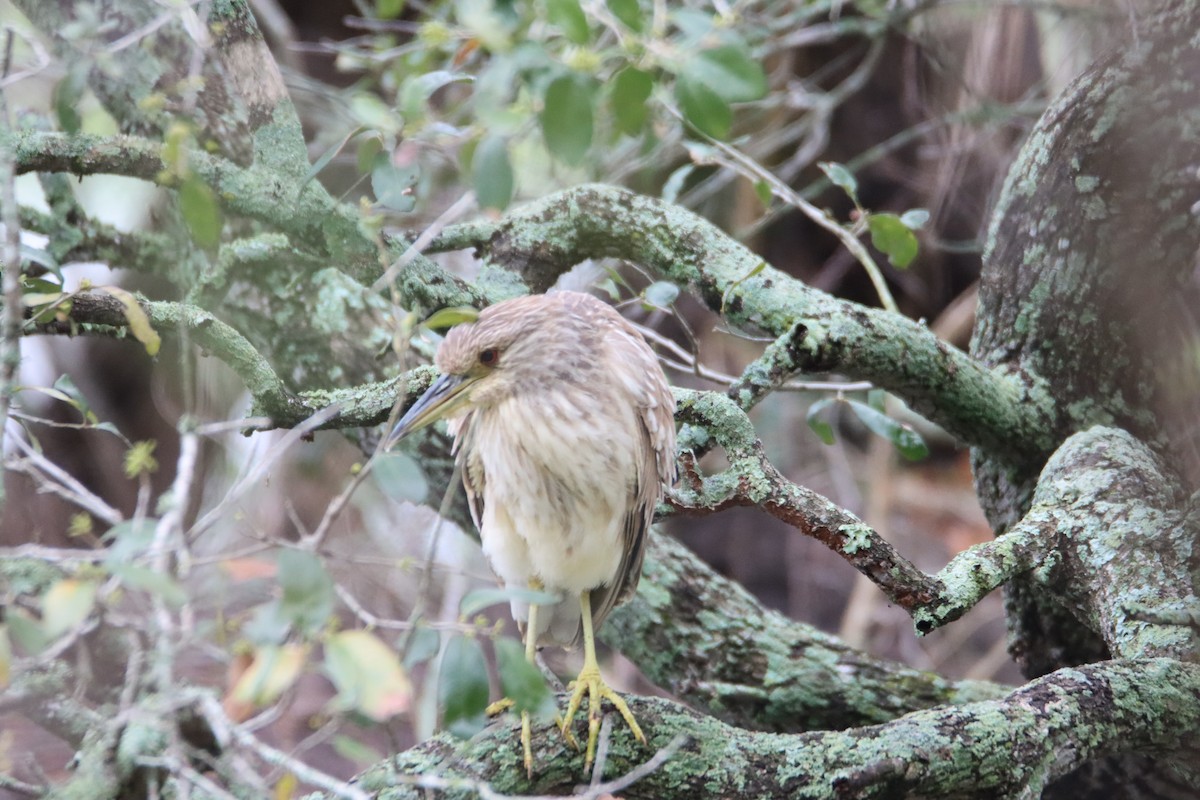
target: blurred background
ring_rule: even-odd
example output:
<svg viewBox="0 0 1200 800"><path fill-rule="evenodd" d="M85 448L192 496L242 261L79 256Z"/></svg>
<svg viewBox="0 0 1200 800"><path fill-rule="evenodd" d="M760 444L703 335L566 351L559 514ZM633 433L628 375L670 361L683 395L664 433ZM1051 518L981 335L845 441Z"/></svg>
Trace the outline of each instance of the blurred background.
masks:
<svg viewBox="0 0 1200 800"><path fill-rule="evenodd" d="M1047 103L1106 46L1105 31L1131 23L1126 3L770 2L643 3L636 31L628 3L578 3L591 35L573 36L578 19L557 3L373 0L250 0L303 121L320 182L350 203L382 203L383 175L370 167L378 153L406 176L411 208L384 209L386 228L416 234L439 218L471 187L498 209L591 179L617 183L683 204L722 227L773 265L829 293L875 307L883 302L864 267L826 229L773 192L773 181L812 202L835 221L852 224L865 213L919 214L917 256L901 270L883 250L871 249L898 308L961 349L968 346L989 209L1016 149ZM44 337L23 340L19 407L43 457L128 517L170 488L178 455L177 422L186 409L213 428L201 455L202 480L189 518L207 521L187 587L207 631L186 665L196 683L219 685L237 680L240 631L277 591L273 547L317 528L365 458L361 439L327 431L295 443L280 432L243 436L235 423L248 408L239 380L215 359L182 352L170 338L153 361L136 342ZM417 690L410 715L383 730L330 716L331 683L319 670L306 670L261 726L269 739L339 775L350 775L390 750L425 737L435 728L438 703L427 674L439 642L414 636L409 621L420 618L429 630L455 630L465 596L493 582L471 536L432 514L446 487L401 459L363 481L331 524L321 557L338 590L338 614L380 626L406 657ZM826 404L818 418L834 427L834 444L824 444L806 419L815 401L864 396L866 388L831 376L798 376L811 382L770 396L752 414L772 461L787 475L864 518L924 570L939 570L953 554L992 535L975 500L966 450L891 400L887 412L922 433L930 453L913 461L863 425L844 403ZM770 606L882 656L954 677L1015 681L1019 676L1005 653L1002 599L992 596L956 624L919 640L908 618L833 553L762 513L744 508L701 519L668 520L663 527ZM751 332L732 332L692 297L645 302L653 279L629 264L597 263L580 266L562 283L616 297L626 314L652 332L674 382L711 390L731 381L766 345ZM592 143L574 165L548 155L543 83L562 65L593 77L593 91L610 92L623 68L651 75L645 121L621 119L620 95L597 101ZM103 530L18 463L29 456L8 451L0 546L94 547ZM765 78L765 91L729 98L726 139L744 161L690 133L680 118L703 113L685 91L687 46L714 39L735 54L723 65L753 83L752 62ZM6 89L11 109L49 117L67 68L51 56L48 40L7 3L0 3L0 22L20 32ZM162 226L161 193L144 182L100 175L72 182L72 192L89 214L127 231ZM14 714L0 714L0 772L58 771L71 754ZM386 347L402 319L380 320L383 348L364 353L363 341L348 342L347 382L389 373L428 357L437 337L425 331L412 346ZM116 283L155 298L178 299L178 287L116 263L63 265L65 285ZM122 465L132 442L153 442L158 469L130 478ZM84 131L113 132L115 125L86 91L76 102ZM633 665L615 656L607 671L620 686L651 692ZM21 203L49 209L36 175L17 181ZM438 258L467 278L479 267L466 252ZM855 192L831 185L829 161L854 174ZM571 670L571 656L547 654L561 675ZM502 606L487 610L493 623L512 627ZM121 435L79 423L91 414Z"/></svg>

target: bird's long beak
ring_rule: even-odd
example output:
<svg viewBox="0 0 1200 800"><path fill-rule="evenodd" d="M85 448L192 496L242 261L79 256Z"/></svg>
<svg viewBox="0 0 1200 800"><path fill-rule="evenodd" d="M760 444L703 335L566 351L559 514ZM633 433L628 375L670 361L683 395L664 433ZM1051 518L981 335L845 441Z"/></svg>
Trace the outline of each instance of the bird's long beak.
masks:
<svg viewBox="0 0 1200 800"><path fill-rule="evenodd" d="M452 375L443 374L439 376L420 398L413 404L395 426L388 439L388 447L394 445L399 439L436 421L452 414L468 401L469 396L466 391L475 381L468 376Z"/></svg>

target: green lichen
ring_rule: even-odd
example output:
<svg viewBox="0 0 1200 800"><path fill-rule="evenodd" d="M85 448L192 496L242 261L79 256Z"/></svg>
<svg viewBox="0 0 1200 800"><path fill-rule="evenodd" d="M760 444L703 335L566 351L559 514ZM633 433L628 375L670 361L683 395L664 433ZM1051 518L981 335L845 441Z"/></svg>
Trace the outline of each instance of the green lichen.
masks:
<svg viewBox="0 0 1200 800"><path fill-rule="evenodd" d="M846 552L853 555L870 548L874 532L864 524L839 526L838 530L845 538L842 548Z"/></svg>

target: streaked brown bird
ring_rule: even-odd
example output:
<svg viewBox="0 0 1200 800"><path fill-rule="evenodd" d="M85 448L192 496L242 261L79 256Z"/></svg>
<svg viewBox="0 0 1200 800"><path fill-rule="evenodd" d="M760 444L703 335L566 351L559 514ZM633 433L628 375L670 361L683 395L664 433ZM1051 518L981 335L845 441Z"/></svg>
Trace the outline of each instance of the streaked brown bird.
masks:
<svg viewBox="0 0 1200 800"><path fill-rule="evenodd" d="M627 703L604 682L596 659L594 633L614 607L632 595L639 581L648 530L664 485L673 481L675 458L674 399L656 357L638 331L610 306L588 294L565 291L504 301L484 309L475 322L454 326L437 350L436 363L442 374L392 430L392 441L439 419L448 417L471 511L491 567L505 586L534 588L559 595L559 602L540 606L512 600L512 613L524 633L527 658L532 662L538 644L576 645L582 636L585 659L561 723L564 736L587 694L589 731L585 766L593 761L603 699L609 699L641 743L646 740ZM532 774L530 719L522 713L522 740L526 769Z"/></svg>

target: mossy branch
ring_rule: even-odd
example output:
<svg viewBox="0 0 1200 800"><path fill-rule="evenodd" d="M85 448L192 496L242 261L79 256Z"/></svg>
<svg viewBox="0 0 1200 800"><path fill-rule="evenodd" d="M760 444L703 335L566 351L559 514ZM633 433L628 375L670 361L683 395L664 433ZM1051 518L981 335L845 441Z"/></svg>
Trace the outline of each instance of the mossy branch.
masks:
<svg viewBox="0 0 1200 800"><path fill-rule="evenodd" d="M1103 662L1085 667L1063 669L1022 686L1001 698L916 712L882 725L839 731L786 734L758 732L737 728L664 699L630 697L630 706L649 735L647 747L640 746L615 725L604 776L610 778L628 773L682 733L688 741L665 765L621 793L630 800L711 797L806 798L947 797L951 796L1038 797L1045 786L1091 760L1117 754L1177 752L1188 745L1187 733L1200 723L1200 666L1165 659ZM582 773L582 758L550 724L534 729L536 775L527 781L520 759L519 724L505 719L467 742L444 733L363 774L357 785L378 796L422 798L421 776L434 776L444 786L461 780L462 789L449 789L439 797L474 797L481 783L499 794L566 794L588 777ZM1177 724L1165 727L1161 721L1168 712Z"/></svg>
<svg viewBox="0 0 1200 800"><path fill-rule="evenodd" d="M1054 411L1049 394L998 371L989 370L940 340L920 322L831 297L764 263L762 259L692 212L664 202L611 186L587 185L560 192L514 210L495 225L446 230L441 239L459 246L471 244L492 263L521 274L531 291L545 291L560 274L585 258L610 257L632 260L691 290L734 326L788 339L762 373L742 376L749 392L797 372L837 372L872 382L897 394L919 412L967 442L1019 459L1052 451L1051 423Z"/></svg>

